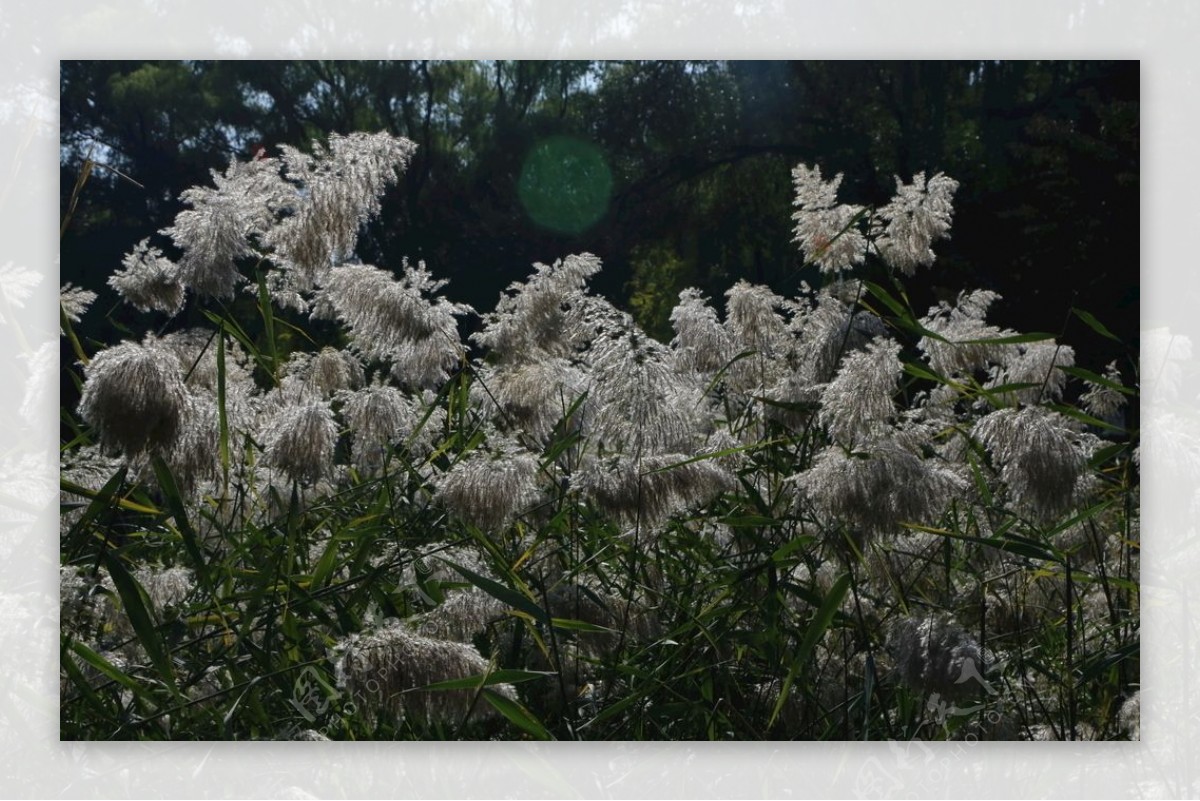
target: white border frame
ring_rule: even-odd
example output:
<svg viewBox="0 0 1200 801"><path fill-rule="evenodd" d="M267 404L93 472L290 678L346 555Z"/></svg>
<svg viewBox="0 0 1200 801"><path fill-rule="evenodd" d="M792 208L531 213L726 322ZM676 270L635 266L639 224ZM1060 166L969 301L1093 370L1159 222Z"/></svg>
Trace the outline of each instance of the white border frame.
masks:
<svg viewBox="0 0 1200 801"><path fill-rule="evenodd" d="M1139 4L1100 0L1008 0L1004 3L865 0L841 2L629 0L418 0L385 8L374 0L275 0L193 3L177 0L111 0L107 3L6 1L0 15L0 226L0 268L42 278L27 296L0 279L0 362L10 375L0 386L5 422L0 455L0 794L17 796L478 797L1018 796L1200 796L1200 773L1188 761L1200 739L1200 700L1192 690L1200 633L1193 607L1200 574L1200 536L1191 524L1171 531L1169 521L1185 520L1200 483L1200 455L1178 415L1147 415L1144 427L1165 442L1143 462L1143 743L916 745L836 743L703 744L67 743L58 742L57 538L55 414L56 268L57 79L59 58L377 58L681 58L1130 58L1142 60L1144 142L1142 226L1143 326L1168 328L1176 344L1167 356L1185 370L1195 368L1184 339L1200 342L1200 295L1185 237L1200 215L1189 191L1200 185L1194 146L1200 91L1193 54L1200 35L1200 4L1163 0L1149 13ZM1196 398L1175 398L1175 410L1195 405Z"/></svg>

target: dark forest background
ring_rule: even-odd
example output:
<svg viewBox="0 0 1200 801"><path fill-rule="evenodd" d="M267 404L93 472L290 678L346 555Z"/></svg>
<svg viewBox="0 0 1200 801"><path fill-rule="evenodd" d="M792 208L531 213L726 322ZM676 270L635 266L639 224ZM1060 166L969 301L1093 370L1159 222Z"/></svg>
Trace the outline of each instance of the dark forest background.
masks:
<svg viewBox="0 0 1200 801"><path fill-rule="evenodd" d="M1137 348L1139 268L1139 66L1137 62L589 62L583 61L171 62L91 62L61 63L61 211L64 216L86 157L112 168L93 170L61 239L61 279L102 293L80 329L89 339L112 340L111 322L137 332L147 327L104 283L132 246L147 235L170 255L170 241L154 233L174 220L184 188L210 183L209 170L288 144L305 149L331 132L388 130L420 145L413 163L359 243L363 261L396 268L403 257L424 260L435 275L450 279L447 296L488 312L505 286L528 275L532 264L587 250L603 258L605 269L593 284L661 338L670 339L669 313L682 287L697 286L715 299L742 277L792 295L803 281L820 284L791 241L791 166L818 163L826 176L844 172L843 201L882 204L894 193L894 177L942 171L960 181L952 240L938 244L935 267L908 283L917 313L965 288L989 288L1005 296L989 319L1023 331L1063 332L1072 304L1092 312L1125 342L1123 348L1072 319L1064 340L1076 348L1080 364L1094 369ZM202 320L189 308L170 327Z"/></svg>

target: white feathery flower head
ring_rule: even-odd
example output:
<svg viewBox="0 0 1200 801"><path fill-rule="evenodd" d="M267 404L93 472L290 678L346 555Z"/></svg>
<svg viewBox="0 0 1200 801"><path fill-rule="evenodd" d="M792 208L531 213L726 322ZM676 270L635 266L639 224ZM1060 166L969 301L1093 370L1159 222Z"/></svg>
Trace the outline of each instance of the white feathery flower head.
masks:
<svg viewBox="0 0 1200 801"><path fill-rule="evenodd" d="M855 220L864 211L861 206L837 204L836 195L844 175L839 173L831 182L822 181L820 166L797 165L792 171L795 194L793 204L798 210L792 214L795 225L793 241L798 243L807 261L817 265L823 273L835 274L862 263L865 257L867 242Z"/></svg>
<svg viewBox="0 0 1200 801"><path fill-rule="evenodd" d="M272 418L262 435L266 463L282 471L295 481L313 483L333 470L334 452L338 436L338 429L328 404L320 400L286 406Z"/></svg>
<svg viewBox="0 0 1200 801"><path fill-rule="evenodd" d="M975 424L972 434L991 454L999 470L1000 478L1008 487L1015 501L1038 517L1045 519L1068 509L1075 500L1077 483L1086 466L1096 438L1074 431L1067 418L1045 407L1029 406L1020 409L1006 408L991 413Z"/></svg>
<svg viewBox="0 0 1200 801"><path fill-rule="evenodd" d="M437 334L420 340L408 340L389 356L392 377L406 387L427 390L443 385L465 359L465 351L452 316L467 312L471 309L464 304L453 304L440 297L435 305L435 309L441 316L443 325Z"/></svg>
<svg viewBox="0 0 1200 801"><path fill-rule="evenodd" d="M203 389L216 394L218 387L218 344L215 331L198 328L188 328L159 337L147 337L147 341L153 341L159 346L172 352L178 360L180 372L189 388L195 390ZM224 340L225 354L225 378L227 395L240 392L248 395L256 391L250 367L251 359L242 346L235 338L227 335Z"/></svg>
<svg viewBox="0 0 1200 801"><path fill-rule="evenodd" d="M329 737L320 731L313 729L305 729L296 733L289 738L293 741L310 741L315 742L330 741Z"/></svg>
<svg viewBox="0 0 1200 801"><path fill-rule="evenodd" d="M551 436L555 428L586 389L587 378L579 368L565 359L553 357L545 357L538 361L505 361L496 366L481 369L471 388L471 402L495 417L497 423L522 428L543 443ZM577 429L585 411L576 410L572 425Z"/></svg>
<svg viewBox="0 0 1200 801"><path fill-rule="evenodd" d="M191 570L181 567L140 567L132 570L132 576L145 591L160 617L166 609L177 606L191 594L195 586L195 576Z"/></svg>
<svg viewBox="0 0 1200 801"><path fill-rule="evenodd" d="M791 342L787 321L781 311L792 308L786 299L774 293L766 286L753 284L740 280L726 292L727 301L726 326L735 343L735 347L752 350L768 356L777 355L786 350Z"/></svg>
<svg viewBox="0 0 1200 801"><path fill-rule="evenodd" d="M357 358L350 352L327 346L321 349L313 359L310 380L324 397L328 397L341 390L352 389L362 385L365 378L362 366Z"/></svg>
<svg viewBox="0 0 1200 801"><path fill-rule="evenodd" d="M89 592L94 598L94 615L101 631L110 633L106 640L124 642L117 650L129 661L146 659L144 647L137 638L135 629L111 576L105 569L101 567L96 579L97 588ZM141 586L149 600L157 623L162 624L178 614L178 608L191 594L195 586L194 574L186 568L141 566L131 570L132 578ZM88 622L85 616L79 623Z"/></svg>
<svg viewBox="0 0 1200 801"><path fill-rule="evenodd" d="M815 305L795 320L794 327L800 330L798 363L806 384L819 384L829 381L834 375L841 360L849 354L865 347L873 339L886 333L886 329L878 316L867 312L856 312L847 300L841 299L833 292L822 289L816 296Z"/></svg>
<svg viewBox="0 0 1200 801"><path fill-rule="evenodd" d="M879 255L892 267L905 275L912 276L919 266L931 266L936 257L931 248L933 242L942 238L948 238L953 214L952 200L959 183L939 172L926 182L924 172L915 175L911 184L905 185L899 177L895 178L897 190L894 199L879 211L873 226L882 227L882 232L876 241Z"/></svg>
<svg viewBox="0 0 1200 801"><path fill-rule="evenodd" d="M986 290L962 291L953 307L944 302L932 308L921 321L922 326L948 341L943 341L930 337L922 337L917 345L925 353L933 370L947 376L967 375L1007 361L1019 353L1016 345L982 342L978 340L993 340L1013 335L1013 331L1003 330L984 322L988 308L1001 297L997 293Z"/></svg>
<svg viewBox="0 0 1200 801"><path fill-rule="evenodd" d="M450 593L443 602L433 609L408 619L406 623L411 629L422 636L437 640L465 643L471 643L476 636L484 632L489 623L507 618L508 607L493 596L475 587Z"/></svg>
<svg viewBox="0 0 1200 801"><path fill-rule="evenodd" d="M699 392L673 369L671 354L668 348L637 329L630 320L627 329L603 333L592 348L592 384L589 397L593 414L592 423L593 438L608 451L620 451L630 455L689 451L699 438L698 418Z"/></svg>
<svg viewBox="0 0 1200 801"><path fill-rule="evenodd" d="M897 390L902 367L899 357L900 344L892 340L881 338L873 341L863 350L846 355L836 376L821 393L821 408L818 419L829 431L834 440L847 446L873 439L897 412L893 397Z"/></svg>
<svg viewBox="0 0 1200 801"><path fill-rule="evenodd" d="M335 673L338 686L352 696L361 709L379 719L389 717L396 723L408 717L421 721L458 724L470 712L474 719L495 716L494 709L471 689L462 690L414 692L417 688L437 682L479 675L488 671L490 665L473 646L464 643L443 641L422 636L398 620L390 620L376 630L350 636L334 645ZM501 684L491 688L510 699L516 697L511 685Z"/></svg>
<svg viewBox="0 0 1200 801"><path fill-rule="evenodd" d="M499 534L520 514L536 503L540 495L537 483L539 463L537 457L514 441L499 439L489 447L477 449L434 480L437 498L453 515L486 533Z"/></svg>
<svg viewBox="0 0 1200 801"><path fill-rule="evenodd" d="M86 638L96 628L100 611L96 591L99 581L96 577L85 572L83 568L77 565L61 565L60 570L59 600L61 626L64 632L69 632L79 638Z"/></svg>
<svg viewBox="0 0 1200 801"><path fill-rule="evenodd" d="M405 562L399 581L410 586L418 583L418 573L426 581L450 582L461 581L462 575L448 565L452 564L466 568L486 578L494 580L498 578L487 561L477 548L464 544L455 544L442 541L437 541L417 547L407 552L400 560ZM394 552L391 559L398 558Z"/></svg>
<svg viewBox="0 0 1200 801"><path fill-rule="evenodd" d="M282 186L273 160L265 159L245 163L233 162L223 175L212 170L214 187L193 187L181 193L180 200L190 207L177 215L174 224L160 232L170 237L183 253L177 265L177 280L203 297L232 298L237 285L246 280L239 270L237 262L256 253L251 237L264 234L271 224L276 206L283 201Z"/></svg>
<svg viewBox="0 0 1200 801"><path fill-rule="evenodd" d="M374 470L381 465L388 446L410 435L418 422L418 416L414 403L396 388L381 384L373 384L355 391L339 393L339 398L344 401L343 413L352 434L352 459L360 470Z"/></svg>
<svg viewBox="0 0 1200 801"><path fill-rule="evenodd" d="M334 317L348 326L354 347L367 358L390 362L397 378L415 386L427 386L445 378L461 356L462 350L455 317L471 310L469 306L450 303L440 296L433 302L426 297L443 287L447 282L433 279L423 262L414 267L405 261L399 281L391 273L369 265L346 265L330 269L323 282L313 316Z"/></svg>
<svg viewBox="0 0 1200 801"><path fill-rule="evenodd" d="M124 459L106 455L99 446L89 445L70 451L64 451L60 460L60 475L62 480L87 490L98 491L125 465ZM60 520L60 527L66 532L83 514L88 502L87 497L77 495L65 489L60 489L60 504L63 508Z"/></svg>
<svg viewBox="0 0 1200 801"><path fill-rule="evenodd" d="M640 523L643 528L654 529L674 513L707 503L722 492L732 489L737 485L733 475L715 459L696 460L685 454L674 453L653 455L638 459L622 456L594 458L572 478L572 486L594 500L602 510L624 524Z"/></svg>
<svg viewBox="0 0 1200 801"><path fill-rule="evenodd" d="M149 246L149 239L143 239L122 261L123 268L115 272L107 282L124 300L141 312L161 311L170 316L177 314L184 305L185 289L180 280L178 267L163 255L158 248Z"/></svg>
<svg viewBox="0 0 1200 801"><path fill-rule="evenodd" d="M1115 421L1119 416L1121 409L1128 403L1125 394L1107 385L1090 381L1084 381L1088 389L1079 397L1083 407L1090 415L1106 421ZM1105 381L1123 387L1120 371L1115 360L1107 365L1104 376Z"/></svg>
<svg viewBox="0 0 1200 801"><path fill-rule="evenodd" d="M166 459L180 487L186 492L193 490L198 482L215 479L220 469L218 445L220 433L216 397L206 392L195 393L189 392L179 434Z"/></svg>
<svg viewBox="0 0 1200 801"><path fill-rule="evenodd" d="M1007 404L1019 404L1032 405L1045 401L1055 401L1061 398L1068 375L1059 368L1073 366L1075 362L1074 351L1070 346L1059 345L1053 340L1020 344L1001 365L992 370L993 377L984 385L989 388L1012 384L1030 384L1034 386L997 394L1001 401Z"/></svg>
<svg viewBox="0 0 1200 801"><path fill-rule="evenodd" d="M676 335L671 343L677 369L682 371L710 375L725 367L734 356L733 343L729 331L721 325L716 310L711 307L698 289L688 288L680 292L680 301L671 313L670 318Z"/></svg>
<svg viewBox="0 0 1200 801"><path fill-rule="evenodd" d="M187 393L176 357L171 351L152 341L147 345L127 341L98 353L84 368L85 381L79 407L82 418L96 428L101 443L106 447L119 449L128 457L150 450L164 451L171 448L179 432L186 409Z"/></svg>
<svg viewBox="0 0 1200 801"><path fill-rule="evenodd" d="M793 405L813 403L817 400L815 383L811 375L813 361L805 352L803 337L812 329L807 325L813 318L813 309L806 303L785 299L763 286L740 281L726 292L727 301L725 327L731 341L730 352L737 356L752 354L751 358L738 358L730 363L723 384L743 405L744 419L751 422L762 418L777 419L789 425L798 422L805 414L777 404ZM752 438L763 436L756 424L743 429L744 436ZM763 399L777 403L761 404Z"/></svg>
<svg viewBox="0 0 1200 801"><path fill-rule="evenodd" d="M1140 689L1129 696L1121 706L1118 718L1122 726L1131 740L1141 740L1141 733L1140 724L1142 716L1140 704Z"/></svg>
<svg viewBox="0 0 1200 801"><path fill-rule="evenodd" d="M570 303L566 304L565 329L562 346L568 355L584 354L584 359L588 358L587 352L594 349L600 341L621 336L631 330L639 330L631 315L619 309L605 298L581 291L572 296Z"/></svg>
<svg viewBox="0 0 1200 801"><path fill-rule="evenodd" d="M327 399L339 391L353 389L363 384L364 372L358 359L352 353L327 346L318 351L307 365L308 369L307 380L317 394Z"/></svg>
<svg viewBox="0 0 1200 801"><path fill-rule="evenodd" d="M274 249L273 259L288 273L288 282L296 291L306 291L319 281L330 266L347 258L353 253L360 227L379 212L381 197L388 187L396 183L415 153L416 145L409 140L380 132L375 134L330 135L327 146L314 142L311 156L287 146L281 148L286 178L295 188L287 210L291 213L267 232L263 241Z"/></svg>
<svg viewBox="0 0 1200 801"><path fill-rule="evenodd" d="M77 287L69 282L60 287L60 305L64 313L71 322L78 323L83 315L97 297L96 293Z"/></svg>
<svg viewBox="0 0 1200 801"><path fill-rule="evenodd" d="M881 441L874 444L869 453L849 455L842 447L831 446L818 453L811 468L788 479L797 486L800 499L811 503L821 517L848 522L870 533L891 533L903 522L933 523L955 497L965 490L965 482L950 469L935 459L923 459L901 445Z"/></svg>
<svg viewBox="0 0 1200 801"><path fill-rule="evenodd" d="M983 678L984 654L978 642L964 629L945 616L933 612L902 618L894 623L888 632L887 643L895 661L895 669L901 680L914 690L925 693L936 693L945 698L958 698L978 694L987 689Z"/></svg>
<svg viewBox="0 0 1200 801"><path fill-rule="evenodd" d="M472 335L472 340L506 360L535 360L540 353L563 357L569 353L567 305L584 290L589 279L601 269L600 259L588 252L569 256L549 266L539 263L534 264L534 273L524 282L513 282L501 297L494 311L483 315L483 329Z"/></svg>
<svg viewBox="0 0 1200 801"><path fill-rule="evenodd" d="M439 290L447 282L434 280L421 261L415 269L407 264L399 281L390 271L363 264L346 264L332 269L323 283L315 316L335 316L350 327L352 336L362 340L360 347L370 358L383 358L406 340L421 339L432 335L438 328L431 316L431 306L423 294Z"/></svg>

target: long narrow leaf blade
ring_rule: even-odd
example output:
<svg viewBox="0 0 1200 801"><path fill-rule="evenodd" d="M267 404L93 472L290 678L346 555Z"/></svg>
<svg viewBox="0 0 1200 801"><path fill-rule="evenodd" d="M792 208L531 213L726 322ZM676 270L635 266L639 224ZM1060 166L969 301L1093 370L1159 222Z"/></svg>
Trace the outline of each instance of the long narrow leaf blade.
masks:
<svg viewBox="0 0 1200 801"><path fill-rule="evenodd" d="M162 639L155 626L148 605L148 600L144 591L125 567L120 558L111 551L104 551L104 562L120 598L126 615L140 643L144 648L160 678L174 695L178 695L173 668Z"/></svg>
<svg viewBox="0 0 1200 801"><path fill-rule="evenodd" d="M850 574L843 574L834 583L810 624L797 650L788 673L785 679L768 723L768 729L774 725L786 701L795 677L807 662L816 645L831 623L850 585Z"/></svg>
<svg viewBox="0 0 1200 801"><path fill-rule="evenodd" d="M487 702L507 719L519 728L538 740L554 740L553 736L545 728L536 717L523 706L517 702L492 690L485 688L482 692L482 696Z"/></svg>

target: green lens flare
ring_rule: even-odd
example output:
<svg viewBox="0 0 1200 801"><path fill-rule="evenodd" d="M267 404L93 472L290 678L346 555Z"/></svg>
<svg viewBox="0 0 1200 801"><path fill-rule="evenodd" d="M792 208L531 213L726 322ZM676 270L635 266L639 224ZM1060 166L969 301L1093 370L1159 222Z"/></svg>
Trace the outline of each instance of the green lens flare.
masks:
<svg viewBox="0 0 1200 801"><path fill-rule="evenodd" d="M563 233L580 233L595 224L606 212L612 188L612 176L601 151L591 143L565 136L555 136L538 143L527 156L518 183L519 198L527 213L538 225Z"/></svg>

